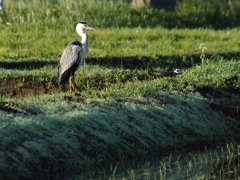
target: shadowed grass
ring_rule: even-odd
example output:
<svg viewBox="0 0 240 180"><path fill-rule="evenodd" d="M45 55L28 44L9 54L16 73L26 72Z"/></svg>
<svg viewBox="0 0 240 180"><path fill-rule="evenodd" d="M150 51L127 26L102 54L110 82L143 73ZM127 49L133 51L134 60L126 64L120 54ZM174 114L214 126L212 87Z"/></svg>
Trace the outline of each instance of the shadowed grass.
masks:
<svg viewBox="0 0 240 180"><path fill-rule="evenodd" d="M186 153L177 156L172 153L156 162L156 160L146 162L141 166L136 165L124 173L120 172L117 165L112 171L112 175L108 178L113 180L122 179L141 179L145 180L156 179L197 179L201 180L208 179L217 179L221 180L230 179L238 179L240 170L240 159L239 155L240 147L237 143L228 143L222 147L217 147L213 150L214 149L206 149L202 151ZM81 176L77 176L77 178L81 178ZM102 174L102 180L104 177Z"/></svg>
<svg viewBox="0 0 240 180"><path fill-rule="evenodd" d="M9 114L1 111L1 117L3 117L1 124L1 172L1 177L12 174L16 177L37 177L47 175L59 175L63 172L80 172L95 167L100 169L116 163L141 156L146 157L150 154L157 154L162 155L167 151L184 149L189 150L192 148L201 147L221 141L225 141L226 137L233 138L235 134L239 129L228 126L230 119L221 117L217 112L213 112L208 104L205 100L189 96L181 96L159 91L154 96L158 95L158 98L154 97L143 98L143 97L122 98L116 99L109 98L103 99L82 99L81 103L71 100L64 100L62 96L56 95L48 96L42 96L33 100L29 99L21 100L14 100L15 103L20 103L34 111L37 115L26 113ZM233 122L238 123L232 119Z"/></svg>

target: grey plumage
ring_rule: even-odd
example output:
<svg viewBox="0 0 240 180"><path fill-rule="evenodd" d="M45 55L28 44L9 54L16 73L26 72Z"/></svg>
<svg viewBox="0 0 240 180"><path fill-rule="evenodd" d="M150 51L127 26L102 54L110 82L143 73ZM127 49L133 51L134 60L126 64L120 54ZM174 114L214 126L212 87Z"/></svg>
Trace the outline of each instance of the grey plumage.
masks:
<svg viewBox="0 0 240 180"><path fill-rule="evenodd" d="M71 41L66 48L63 53L60 60L58 68L58 76L59 84L63 89L68 80L69 80L70 76L74 75L75 71L79 68L82 63L84 59L82 55L81 57L82 51L82 46L81 42L77 39L76 39L72 41Z"/></svg>
<svg viewBox="0 0 240 180"><path fill-rule="evenodd" d="M84 21L82 21L77 24L76 29L77 33L82 37L82 41L81 41L77 39L73 40L68 44L61 57L58 67L58 79L60 87L63 89L66 83L69 81L70 88L70 92L75 89L74 78L74 74L75 72L80 66L83 62L88 52L88 36L84 29L88 29L97 30Z"/></svg>

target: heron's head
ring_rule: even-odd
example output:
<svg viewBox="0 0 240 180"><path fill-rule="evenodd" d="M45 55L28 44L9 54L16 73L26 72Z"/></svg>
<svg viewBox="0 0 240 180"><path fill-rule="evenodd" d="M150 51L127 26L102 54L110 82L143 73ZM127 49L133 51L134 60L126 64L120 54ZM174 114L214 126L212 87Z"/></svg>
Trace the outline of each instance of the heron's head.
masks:
<svg viewBox="0 0 240 180"><path fill-rule="evenodd" d="M77 24L76 29L79 30L77 29L81 29L84 30L82 29L94 30L98 31L99 30L93 27L85 21L81 21Z"/></svg>

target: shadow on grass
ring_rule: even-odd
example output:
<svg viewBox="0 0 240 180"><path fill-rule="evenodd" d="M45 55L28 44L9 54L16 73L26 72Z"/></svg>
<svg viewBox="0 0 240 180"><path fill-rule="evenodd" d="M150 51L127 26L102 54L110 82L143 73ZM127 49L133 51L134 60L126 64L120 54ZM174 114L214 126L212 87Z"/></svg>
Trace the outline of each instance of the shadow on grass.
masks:
<svg viewBox="0 0 240 180"><path fill-rule="evenodd" d="M144 69L156 67L169 68L187 68L192 66L201 62L200 58L200 54L187 54L183 55L170 55L172 56L156 55L155 57L141 56L143 57L137 56L112 57L90 57L86 58L86 62L90 64L97 64L102 66L111 67L121 67L127 69ZM59 61L52 60L54 61L38 60L20 60L12 61L12 60L8 62L6 61L0 61L0 67L8 69L24 69L22 70L31 69L36 69L41 68L45 66L51 65L57 67ZM206 58L214 58L217 56L222 57L225 59L229 60L240 57L240 53L236 52L228 52L215 55L217 54L206 54Z"/></svg>
<svg viewBox="0 0 240 180"><path fill-rule="evenodd" d="M11 103L3 102L1 106L6 106L14 113L18 123L12 123L14 119L8 116L4 121L6 125L0 133L2 136L1 146L3 154L0 158L4 165L0 167L1 172L0 177L5 177L23 179L57 179L61 176L62 179L69 179L70 175L84 174L93 176L97 172L104 170L108 174L109 165L131 168L135 164L140 164L153 159L155 160L168 155L171 152L186 153L196 149L203 150L206 148L213 148L225 142L226 138L232 139L239 138L238 132L240 127L238 119L231 119L225 116L219 116L217 112L213 112L212 108L218 110L220 109L213 107L203 100L189 96L187 99L179 99L178 96L163 93L156 96L146 96L145 100L120 98L113 101L108 105L109 102L102 103L102 101L92 101L88 106L85 99L78 103L77 102L80 97L76 96L70 99L66 98L60 100L50 97L44 100L45 103L54 104L62 103L69 106L73 113L67 115L68 109L64 110L60 107L56 107L55 111L46 113L43 108L35 106L27 107L17 103ZM22 125L20 120L24 121L25 117L29 120L27 125ZM61 118L57 112L59 109L63 114ZM155 106L150 105L148 100L154 102ZM178 107L179 111L172 112ZM159 107L164 103L164 108ZM13 143L8 143L10 138ZM111 111L105 111L105 109L111 109Z"/></svg>
<svg viewBox="0 0 240 180"><path fill-rule="evenodd" d="M0 68L11 69L18 69L22 70L33 69L37 69L41 68L45 66L52 65L57 65L57 62L55 61L36 60L32 60L31 59L27 60L16 60L4 61L0 61Z"/></svg>

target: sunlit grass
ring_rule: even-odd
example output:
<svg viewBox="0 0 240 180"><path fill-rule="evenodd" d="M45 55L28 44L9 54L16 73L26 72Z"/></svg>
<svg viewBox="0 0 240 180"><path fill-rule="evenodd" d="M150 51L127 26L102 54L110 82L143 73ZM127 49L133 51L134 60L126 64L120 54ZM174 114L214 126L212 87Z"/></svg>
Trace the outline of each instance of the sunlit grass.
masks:
<svg viewBox="0 0 240 180"><path fill-rule="evenodd" d="M63 0L54 0L50 1L38 0L34 0L30 2L21 0L8 0L4 5L3 17L0 20L4 24L8 23L12 24L16 23L20 24L31 23L38 26L41 25L45 28L60 28L64 23L67 27L72 25L73 22L80 19L88 20L97 26L106 27L145 27L155 27L160 26L168 28L213 28L218 29L238 27L239 25L239 3L237 0L233 0L230 2L214 0L210 2L206 2L202 0L192 1L188 0L178 1L177 5L174 10L169 12L162 10L146 8L136 9L131 8L131 1L115 0L104 0L100 1L94 0L69 1ZM33 28L33 26L29 26L29 28Z"/></svg>
<svg viewBox="0 0 240 180"><path fill-rule="evenodd" d="M193 54L198 54L201 52L198 48L200 43L204 42L208 48L206 53L215 54L218 52L236 54L239 48L240 33L237 29L216 31L199 29L191 30L186 29L182 30L169 30L162 28L149 29L143 28L137 28L133 29L125 28L118 28L110 29L102 28L99 32L88 31L90 44L90 48L89 57L114 57L143 56L154 57L159 55L168 56L181 56ZM15 60L20 59L46 58L47 60L58 61L65 47L73 39L82 39L75 31L74 26L66 27L62 30L49 29L40 33L38 29L30 30L24 30L26 27L21 27L23 31L14 33L11 32L11 25L0 31L4 34L2 40L2 47L1 59Z"/></svg>

